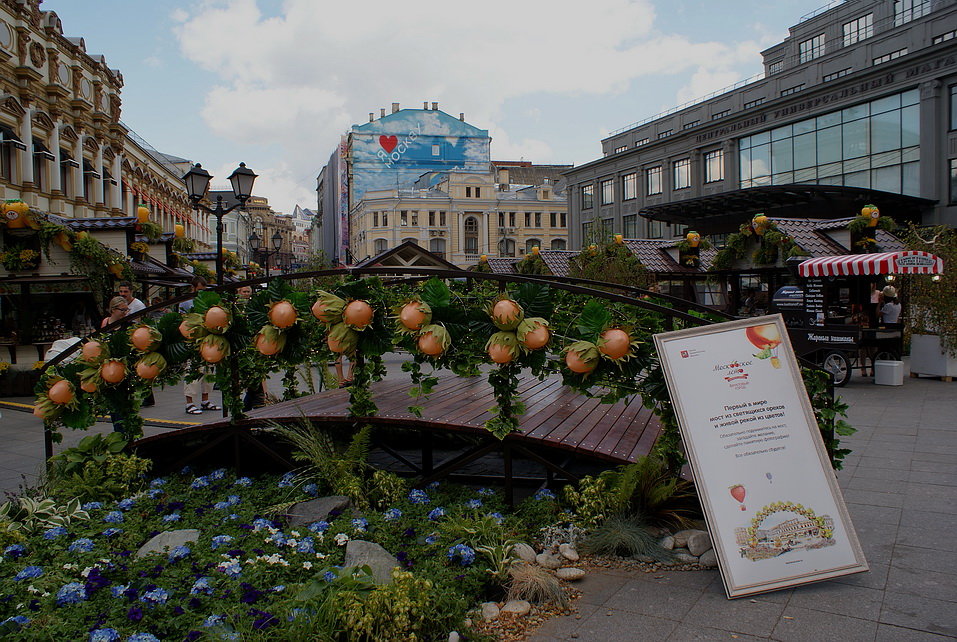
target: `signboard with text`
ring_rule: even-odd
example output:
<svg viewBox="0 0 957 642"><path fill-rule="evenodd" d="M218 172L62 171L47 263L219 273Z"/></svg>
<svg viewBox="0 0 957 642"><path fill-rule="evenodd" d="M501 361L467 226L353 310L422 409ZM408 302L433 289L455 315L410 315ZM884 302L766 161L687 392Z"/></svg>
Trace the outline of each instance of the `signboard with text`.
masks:
<svg viewBox="0 0 957 642"><path fill-rule="evenodd" d="M781 315L772 315L660 334L654 337L709 528L728 597L735 598L869 570L832 470Z"/></svg>

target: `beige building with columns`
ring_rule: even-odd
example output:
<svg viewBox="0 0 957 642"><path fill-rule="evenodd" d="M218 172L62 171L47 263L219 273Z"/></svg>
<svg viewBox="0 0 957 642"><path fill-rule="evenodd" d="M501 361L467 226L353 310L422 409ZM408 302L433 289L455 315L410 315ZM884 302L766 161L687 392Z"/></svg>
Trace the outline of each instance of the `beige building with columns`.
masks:
<svg viewBox="0 0 957 642"><path fill-rule="evenodd" d="M368 191L350 214L351 246L353 263L377 255L406 241L411 241L462 268L474 265L481 255L515 257L530 252L533 245L545 249L565 249L567 245L567 210L565 194L554 182L561 167L556 167L536 185L514 184L510 181L512 172L519 173L520 169L502 163L486 172L451 171L423 175L411 188ZM527 175L531 164L521 163L522 172Z"/></svg>

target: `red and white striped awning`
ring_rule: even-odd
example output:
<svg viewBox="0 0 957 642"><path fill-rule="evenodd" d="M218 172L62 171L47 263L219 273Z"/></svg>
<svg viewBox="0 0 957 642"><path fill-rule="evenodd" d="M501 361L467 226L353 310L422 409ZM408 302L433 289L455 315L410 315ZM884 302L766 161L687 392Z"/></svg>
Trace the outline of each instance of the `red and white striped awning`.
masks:
<svg viewBox="0 0 957 642"><path fill-rule="evenodd" d="M910 250L908 251L846 255L822 257L806 260L799 265L799 275L803 277L878 275L883 274L942 274L944 269L943 259L927 252Z"/></svg>

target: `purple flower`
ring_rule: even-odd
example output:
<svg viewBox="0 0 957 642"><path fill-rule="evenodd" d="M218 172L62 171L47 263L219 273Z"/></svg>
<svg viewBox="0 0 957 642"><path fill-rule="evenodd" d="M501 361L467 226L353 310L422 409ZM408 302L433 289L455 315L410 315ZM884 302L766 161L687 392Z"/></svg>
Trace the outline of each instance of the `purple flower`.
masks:
<svg viewBox="0 0 957 642"><path fill-rule="evenodd" d="M361 531L365 531L368 526L368 520L365 518L354 518L351 523L353 527L357 530Z"/></svg>
<svg viewBox="0 0 957 642"><path fill-rule="evenodd" d="M198 489L205 488L209 486L209 479L204 476L196 478L191 484L190 487L192 489Z"/></svg>
<svg viewBox="0 0 957 642"><path fill-rule="evenodd" d="M21 627L30 623L30 619L26 617L21 615L17 615L6 619L0 622L0 626L11 624L15 624Z"/></svg>
<svg viewBox="0 0 957 642"><path fill-rule="evenodd" d="M131 606L127 613L127 617L130 621L135 622L139 622L143 617L144 613L142 609L136 606Z"/></svg>
<svg viewBox="0 0 957 642"><path fill-rule="evenodd" d="M64 585L59 589L56 595L56 604L59 606L76 603L87 600L86 590L84 585L78 582L72 582Z"/></svg>
<svg viewBox="0 0 957 642"><path fill-rule="evenodd" d="M318 494L318 488L317 484L313 483L309 483L304 486L302 490L307 495L315 498Z"/></svg>
<svg viewBox="0 0 957 642"><path fill-rule="evenodd" d="M166 484L167 480L163 478L154 478L150 483L150 487L154 488L162 486Z"/></svg>
<svg viewBox="0 0 957 642"><path fill-rule="evenodd" d="M102 508L102 503L94 501L95 502L87 502L81 506L82 510L87 511L97 510Z"/></svg>
<svg viewBox="0 0 957 642"><path fill-rule="evenodd" d="M250 604L256 603L264 594L264 592L258 590L250 584L243 582L240 586L242 590L242 594L240 598L240 602Z"/></svg>
<svg viewBox="0 0 957 642"><path fill-rule="evenodd" d="M14 578L15 581L21 581L27 579L34 579L43 575L43 569L39 566L27 566L18 573Z"/></svg>
<svg viewBox="0 0 957 642"><path fill-rule="evenodd" d="M233 541L233 537L228 535L220 535L212 538L212 542L211 547L214 550L229 543Z"/></svg>
<svg viewBox="0 0 957 642"><path fill-rule="evenodd" d="M150 499L154 499L162 495L165 492L159 488L152 488L147 491L147 495Z"/></svg>
<svg viewBox="0 0 957 642"><path fill-rule="evenodd" d="M213 589L212 588L209 577L204 576L197 579L190 590L191 595L205 594L206 595L212 594Z"/></svg>
<svg viewBox="0 0 957 642"><path fill-rule="evenodd" d="M150 605L161 605L166 603L169 597L169 593L164 589L158 587L148 591L141 596L140 600Z"/></svg>
<svg viewBox="0 0 957 642"><path fill-rule="evenodd" d="M289 472L284 474L278 483L278 487L282 488L293 487L293 481L295 478L295 473Z"/></svg>
<svg viewBox="0 0 957 642"><path fill-rule="evenodd" d="M488 514L488 516L493 518L496 522L498 524L502 524L504 521L504 517L501 513L495 512L493 512Z"/></svg>
<svg viewBox="0 0 957 642"><path fill-rule="evenodd" d="M226 471L223 467L219 469L217 469L210 473L209 478L213 481L220 481L224 479L226 475Z"/></svg>
<svg viewBox="0 0 957 642"><path fill-rule="evenodd" d="M117 503L117 507L119 510L126 511L130 510L135 504L135 500L131 498L126 498Z"/></svg>
<svg viewBox="0 0 957 642"><path fill-rule="evenodd" d="M385 521L394 521L399 519L402 515L402 511L396 508L390 508L384 512L383 517Z"/></svg>
<svg viewBox="0 0 957 642"><path fill-rule="evenodd" d="M118 598L124 595L127 590L129 589L129 585L116 585L111 588L111 593L114 598Z"/></svg>
<svg viewBox="0 0 957 642"><path fill-rule="evenodd" d="M555 500L556 496L554 492L546 488L542 488L537 491L534 495L534 500Z"/></svg>
<svg viewBox="0 0 957 642"><path fill-rule="evenodd" d="M103 519L103 521L109 523L122 523L124 520L123 512L119 511L110 511Z"/></svg>
<svg viewBox="0 0 957 642"><path fill-rule="evenodd" d="M14 544L9 546L4 549L4 555L5 555L13 559L18 559L26 554L26 547L20 544Z"/></svg>
<svg viewBox="0 0 957 642"><path fill-rule="evenodd" d="M100 569L95 567L91 569L86 578L85 587L87 594L91 594L102 588L108 586L113 582L101 574Z"/></svg>
<svg viewBox="0 0 957 642"><path fill-rule="evenodd" d="M489 488L484 487L479 489L477 492L480 495L485 496L489 496L494 495L495 491Z"/></svg>
<svg viewBox="0 0 957 642"><path fill-rule="evenodd" d="M425 543L428 545L432 545L436 543L438 539L438 535L434 533L429 535L425 537Z"/></svg>
<svg viewBox="0 0 957 642"><path fill-rule="evenodd" d="M181 516L179 512L174 512L163 517L163 522L173 522L181 520Z"/></svg>
<svg viewBox="0 0 957 642"><path fill-rule="evenodd" d="M272 614L254 609L250 609L249 614L252 615L257 615L258 617L253 623L253 629L260 630L266 629L279 623L278 619Z"/></svg>
<svg viewBox="0 0 957 642"><path fill-rule="evenodd" d="M150 633L136 633L127 638L127 642L160 642L159 638Z"/></svg>
<svg viewBox="0 0 957 642"><path fill-rule="evenodd" d="M235 481L234 485L242 487L248 487L252 485L252 480L248 477L241 477Z"/></svg>

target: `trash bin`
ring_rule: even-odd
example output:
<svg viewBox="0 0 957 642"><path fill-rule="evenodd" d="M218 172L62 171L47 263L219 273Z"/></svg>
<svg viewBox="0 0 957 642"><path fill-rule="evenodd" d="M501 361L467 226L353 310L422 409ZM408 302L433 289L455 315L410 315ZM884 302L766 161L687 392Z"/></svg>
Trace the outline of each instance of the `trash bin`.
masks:
<svg viewBox="0 0 957 642"><path fill-rule="evenodd" d="M880 385L895 386L899 386L903 385L903 371L904 365L902 361L886 360L876 360L874 363L874 383Z"/></svg>

